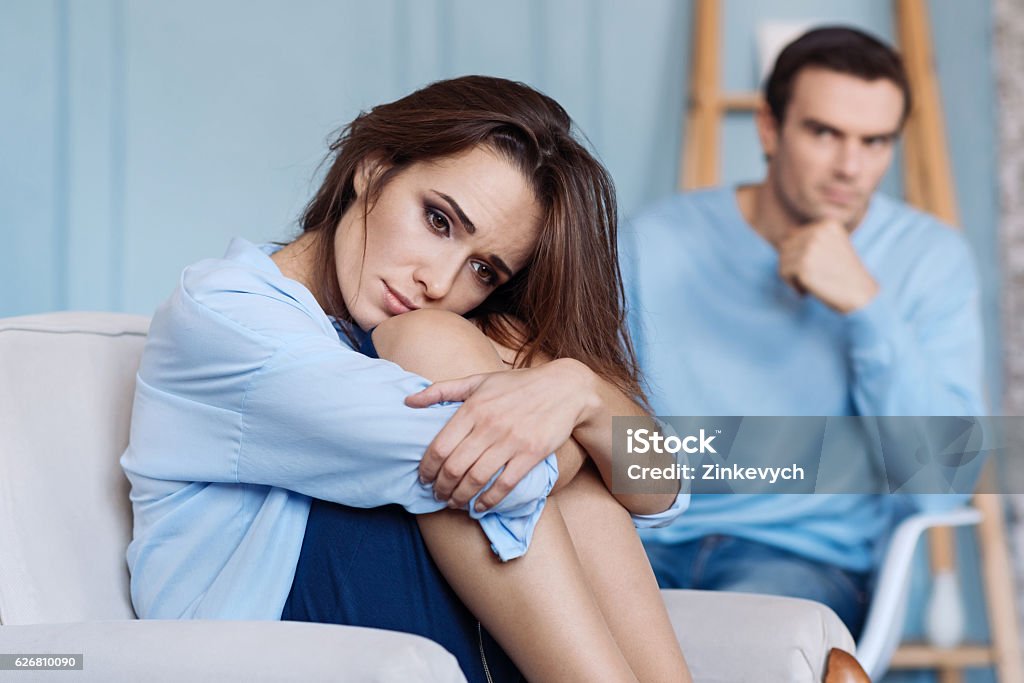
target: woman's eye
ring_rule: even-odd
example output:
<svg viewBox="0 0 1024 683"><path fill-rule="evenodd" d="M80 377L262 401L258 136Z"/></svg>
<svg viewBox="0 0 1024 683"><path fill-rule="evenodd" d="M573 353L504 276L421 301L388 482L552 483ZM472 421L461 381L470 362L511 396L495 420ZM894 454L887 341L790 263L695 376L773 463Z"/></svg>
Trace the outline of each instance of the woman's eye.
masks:
<svg viewBox="0 0 1024 683"><path fill-rule="evenodd" d="M429 226L433 231L446 236L450 231L450 224L446 216L442 213L433 208L427 207L426 212L426 219Z"/></svg>
<svg viewBox="0 0 1024 683"><path fill-rule="evenodd" d="M479 279L485 284L491 286L496 285L497 278L495 272L486 264L478 262L472 262L472 268Z"/></svg>

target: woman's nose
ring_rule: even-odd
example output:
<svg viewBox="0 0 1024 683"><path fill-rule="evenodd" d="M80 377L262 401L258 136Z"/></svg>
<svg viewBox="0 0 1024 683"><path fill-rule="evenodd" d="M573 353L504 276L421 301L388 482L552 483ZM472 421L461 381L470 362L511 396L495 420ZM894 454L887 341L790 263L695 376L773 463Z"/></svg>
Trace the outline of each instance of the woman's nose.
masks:
<svg viewBox="0 0 1024 683"><path fill-rule="evenodd" d="M449 263L433 263L424 265L416 271L415 277L426 297L432 300L437 300L442 298L450 292L457 277L461 264Z"/></svg>

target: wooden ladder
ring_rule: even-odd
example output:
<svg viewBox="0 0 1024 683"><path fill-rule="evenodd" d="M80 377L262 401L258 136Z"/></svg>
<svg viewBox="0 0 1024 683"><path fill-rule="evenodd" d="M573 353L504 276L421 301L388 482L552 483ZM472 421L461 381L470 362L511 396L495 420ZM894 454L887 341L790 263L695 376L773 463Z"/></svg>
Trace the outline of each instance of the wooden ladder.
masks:
<svg viewBox="0 0 1024 683"><path fill-rule="evenodd" d="M948 225L958 226L959 221L937 80L934 70L929 20L924 0L894 0L895 19L901 50L915 103L905 128L903 140L903 180L907 203L933 214ZM996 494L976 494L971 502L984 516L977 532L991 643L941 648L926 644L904 644L896 651L889 666L893 669L933 669L939 671L941 683L959 683L964 668L993 666L1000 683L1024 683L1014 586L1000 495ZM721 89L721 0L695 0L690 91L677 183L679 190L690 190L719 184L722 118L729 112L754 112L762 101L758 92L727 93ZM931 563L934 572L955 568L955 550L953 529L934 529L929 533Z"/></svg>

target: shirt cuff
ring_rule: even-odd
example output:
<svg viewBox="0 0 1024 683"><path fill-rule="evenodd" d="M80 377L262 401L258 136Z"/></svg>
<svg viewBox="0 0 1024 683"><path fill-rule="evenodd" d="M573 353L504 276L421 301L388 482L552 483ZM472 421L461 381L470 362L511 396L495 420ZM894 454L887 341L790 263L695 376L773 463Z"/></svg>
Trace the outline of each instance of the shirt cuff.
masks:
<svg viewBox="0 0 1024 683"><path fill-rule="evenodd" d="M889 338L893 331L899 328L901 322L896 315L895 308L884 288L865 306L846 315L848 338L851 352L857 358L874 360L885 363L892 360L892 348Z"/></svg>
<svg viewBox="0 0 1024 683"><path fill-rule="evenodd" d="M492 508L481 513L475 510L475 504L480 495L490 487L503 470L496 473L489 483L470 500L467 507L470 517L478 520L485 534L490 541L493 552L503 561L508 561L526 554L535 528L550 492L558 478L557 458L552 454L532 469L527 474L502 501Z"/></svg>
<svg viewBox="0 0 1024 683"><path fill-rule="evenodd" d="M642 529L661 527L667 526L688 508L691 495L687 492L680 491L670 507L662 512L644 515L638 514L631 514L635 528Z"/></svg>

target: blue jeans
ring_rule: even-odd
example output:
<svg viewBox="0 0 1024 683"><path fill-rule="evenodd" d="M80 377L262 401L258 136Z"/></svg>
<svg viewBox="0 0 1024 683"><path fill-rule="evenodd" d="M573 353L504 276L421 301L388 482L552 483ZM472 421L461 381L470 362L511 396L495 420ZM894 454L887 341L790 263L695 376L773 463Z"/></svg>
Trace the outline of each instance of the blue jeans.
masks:
<svg viewBox="0 0 1024 683"><path fill-rule="evenodd" d="M354 508L313 499L293 583L282 614L281 620L344 624L413 633L436 641L454 655L470 683L492 681L496 683L517 682L522 679L516 667L497 643L462 603L448 584L426 549L415 516L396 505L367 509Z"/></svg>
<svg viewBox="0 0 1024 683"><path fill-rule="evenodd" d="M732 536L711 535L693 541L677 544L644 543L660 588L715 590L776 595L810 599L826 605L836 612L855 638L859 637L867 613L870 572L858 573L815 561L766 545Z"/></svg>

